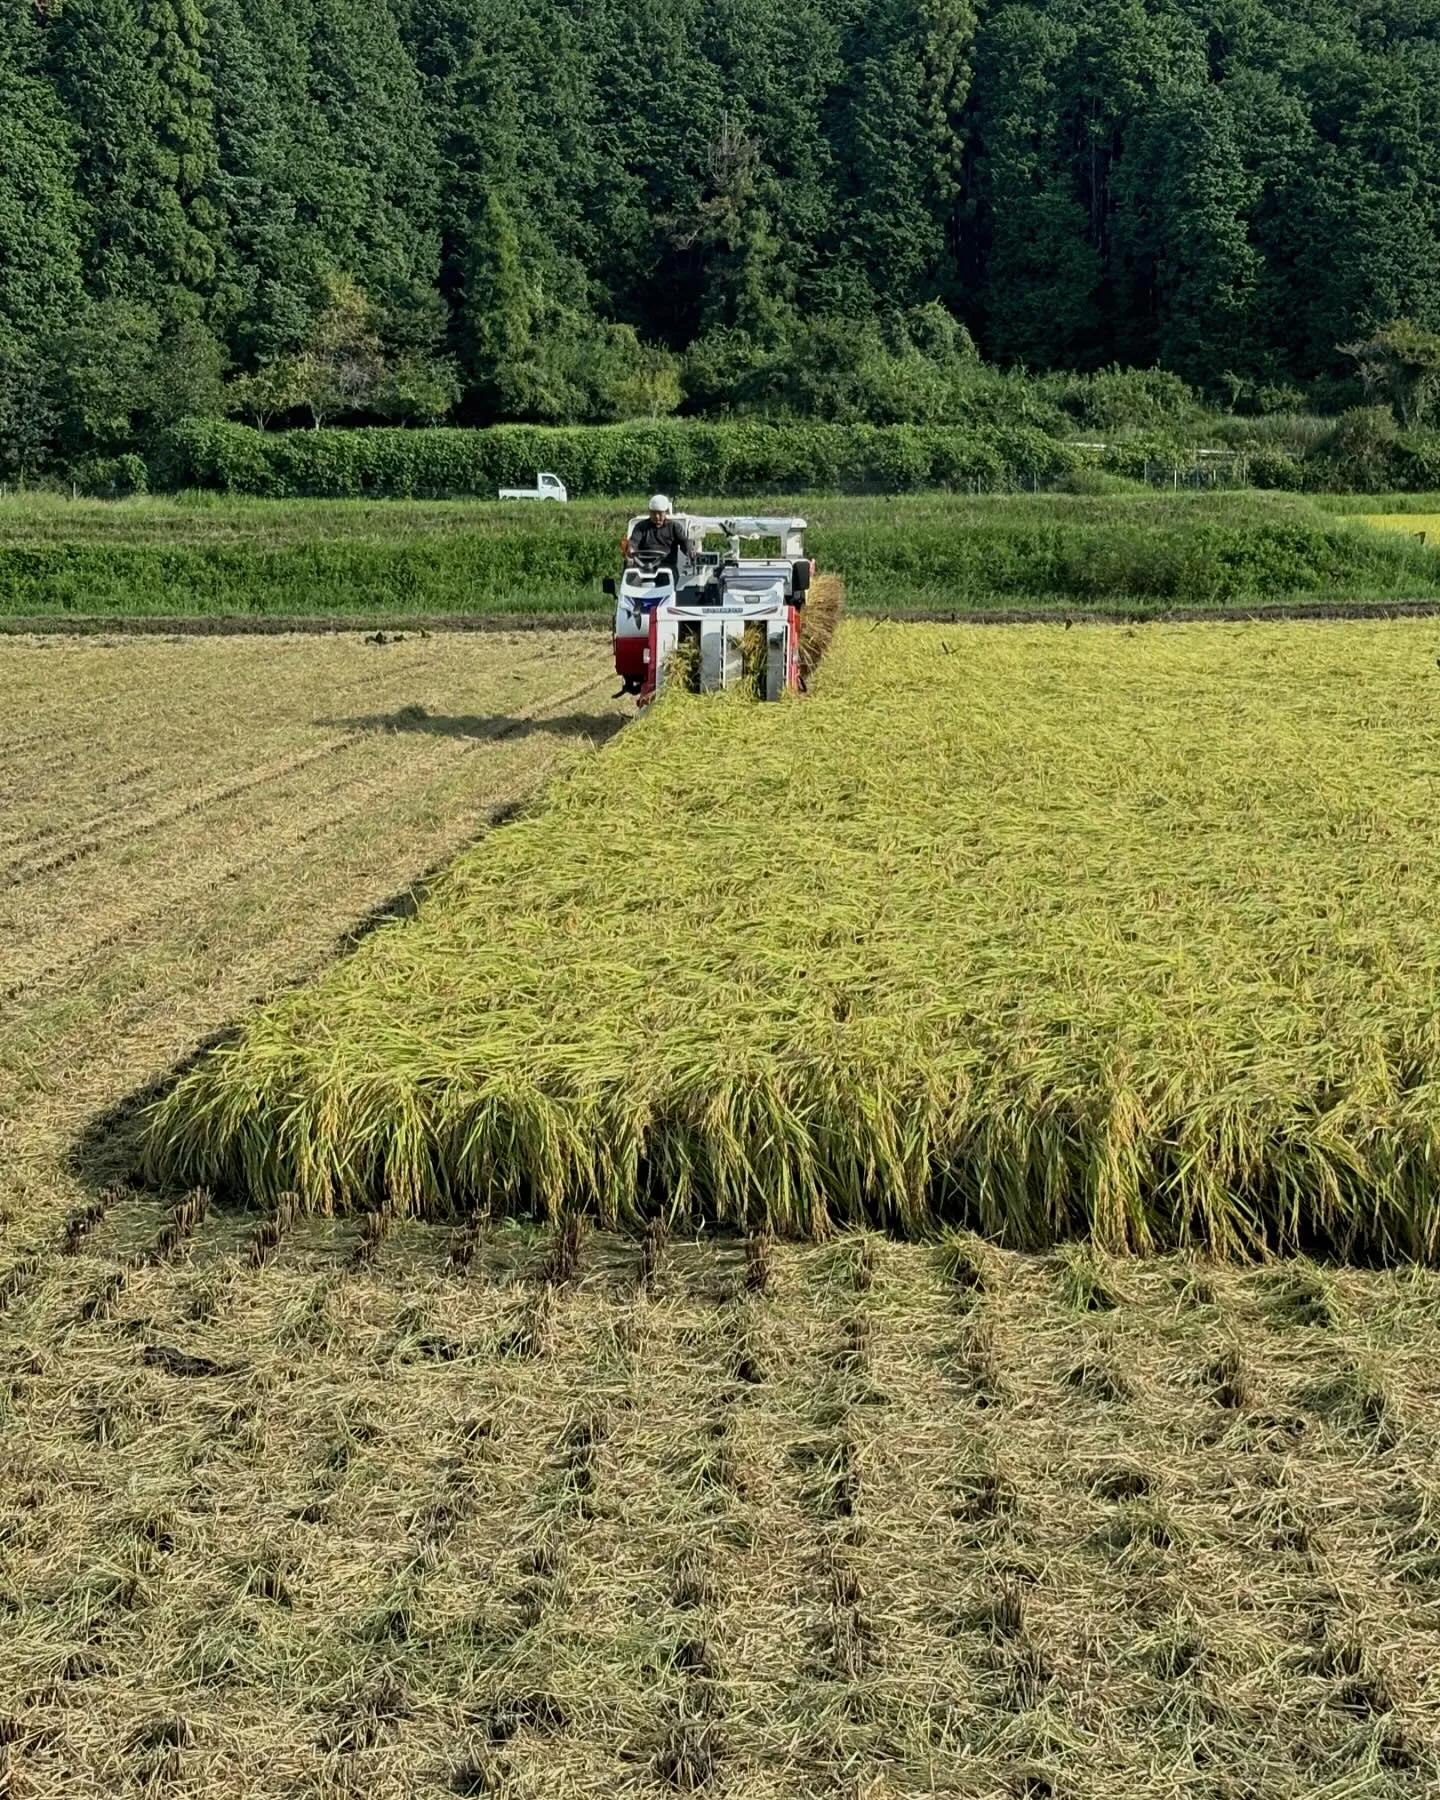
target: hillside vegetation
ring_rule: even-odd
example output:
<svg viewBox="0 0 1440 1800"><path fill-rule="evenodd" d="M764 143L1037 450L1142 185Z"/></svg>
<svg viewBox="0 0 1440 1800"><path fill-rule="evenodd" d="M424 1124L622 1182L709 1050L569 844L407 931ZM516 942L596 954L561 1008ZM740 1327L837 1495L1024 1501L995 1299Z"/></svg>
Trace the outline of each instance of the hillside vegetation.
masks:
<svg viewBox="0 0 1440 1800"><path fill-rule="evenodd" d="M1183 427L1204 399L1260 416L1378 401L1408 429L1422 424L1434 400L1440 300L1440 142L1428 123L1440 73L1440 20L1413 0L1239 0L1218 13L1208 0L1026 0L985 8L960 0L681 0L657 13L606 0L67 0L0 0L0 476L50 467L104 472L186 416L277 422L588 422L730 411L856 422L1031 426L1052 433Z"/></svg>

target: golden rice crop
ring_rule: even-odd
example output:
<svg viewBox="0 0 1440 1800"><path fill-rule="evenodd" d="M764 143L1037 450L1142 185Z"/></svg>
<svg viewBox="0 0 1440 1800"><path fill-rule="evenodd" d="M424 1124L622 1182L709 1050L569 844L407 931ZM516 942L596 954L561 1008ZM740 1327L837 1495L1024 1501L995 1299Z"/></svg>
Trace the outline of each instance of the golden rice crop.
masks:
<svg viewBox="0 0 1440 1800"><path fill-rule="evenodd" d="M844 612L845 588L843 580L835 574L822 574L815 579L803 616L799 642L799 656L803 678L807 686L815 675L834 638Z"/></svg>
<svg viewBox="0 0 1440 1800"><path fill-rule="evenodd" d="M1403 514L1363 515L1363 522L1374 528L1400 534L1432 544L1440 544L1440 513L1423 513Z"/></svg>
<svg viewBox="0 0 1440 1800"><path fill-rule="evenodd" d="M913 1233L955 1220L1022 1245L1085 1230L1118 1247L1202 1241L1225 1253L1301 1243L1431 1257L1440 1246L1440 805L1440 638L1422 622L1118 628L843 626L813 696L773 706L676 695L459 861L414 920L383 928L318 982L273 1006L185 1077L152 1118L152 1173L337 1210L375 1202L424 1211L585 1208L624 1221L664 1206L800 1233L858 1220Z"/></svg>

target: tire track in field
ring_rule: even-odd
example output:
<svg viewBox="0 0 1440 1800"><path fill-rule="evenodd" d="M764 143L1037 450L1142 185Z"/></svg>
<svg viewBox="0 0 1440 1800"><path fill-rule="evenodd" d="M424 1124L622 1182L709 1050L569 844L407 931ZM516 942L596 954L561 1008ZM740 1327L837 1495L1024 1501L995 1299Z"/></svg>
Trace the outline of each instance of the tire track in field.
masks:
<svg viewBox="0 0 1440 1800"><path fill-rule="evenodd" d="M230 861L192 881L163 885L143 903L70 952L33 969L0 992L0 999L8 1004L49 983L63 980L102 953L116 948L183 909L193 910L205 897L275 865L281 853L299 856L306 848L352 823L364 810L377 787L389 787L394 772L367 772L317 798L316 805L291 818L282 848L266 837L253 855ZM177 856L190 861L189 844L177 846ZM342 799L359 794L353 804L341 805Z"/></svg>
<svg viewBox="0 0 1440 1800"><path fill-rule="evenodd" d="M356 919L364 917L379 892L392 893L445 868L477 835L466 827L446 832L413 819L393 821L404 834L386 862L352 854L358 817L368 806L364 795L332 832L319 829L281 861L272 852L251 862L251 892L258 872L266 878L263 897L241 927L200 901L193 930L182 907L153 907L146 935L125 946L138 970L134 982L80 1020L42 1033L41 1048L0 1080L0 1140L17 1180L28 1165L43 1176L93 1122L139 1094L159 1091L155 1083L223 1031L280 995L317 977L344 951ZM530 764L478 795L464 788L465 758L454 770L466 808L491 815L549 779L559 758L553 752L544 765ZM377 808L394 799L393 770L384 772L367 789ZM316 884L328 867L326 845L336 846L344 877ZM31 1119L12 1146L4 1144L6 1114ZM128 1173L130 1150L120 1150L113 1178ZM222 875L209 884L213 891L231 885ZM103 961L106 951L98 947L90 961ZM39 1128L31 1109L41 1101Z"/></svg>
<svg viewBox="0 0 1440 1800"><path fill-rule="evenodd" d="M173 888L71 953L33 971L0 996L7 1005L53 982L58 986L75 978L98 957L136 940L153 941L162 935L166 921L183 912L199 912L209 898L230 885L277 868L276 847L268 842L254 855L232 863L181 888ZM373 779L352 785L359 790L359 799L342 813L326 812L287 839L286 849L298 865L304 852L352 824L380 784ZM173 1006L174 993L163 985L147 994L143 983L131 996L141 1002L125 1020L122 1037L147 1036L150 1017ZM83 1028L87 1039L94 1028L93 1020ZM68 1044L62 1038L59 1048L65 1053ZM69 1063L69 1054L61 1054L61 1063Z"/></svg>
<svg viewBox="0 0 1440 1800"><path fill-rule="evenodd" d="M53 741L54 733L51 728L32 731L20 736L7 736L0 740L0 754L8 758L24 752L34 746ZM24 705L24 698L11 695L8 702L12 706Z"/></svg>
<svg viewBox="0 0 1440 1800"><path fill-rule="evenodd" d="M203 672L209 679L198 689L172 678L186 671L183 666L141 669L140 676L166 675L171 684L137 696L133 686L83 696L87 707L103 709L98 730L92 716L58 737L53 729L35 734L25 742L53 742L51 756L30 759L3 792L12 801L26 792L43 797L62 771L75 786L77 753L82 746L92 764L114 745L130 746L162 729L181 740L172 747L171 764L193 737L204 747L210 761L222 762L225 745L217 741L212 710L217 703L230 706L237 682L256 678L252 655L222 656ZM268 703L282 714L281 728L255 732L252 722L233 712L224 715L225 743L239 746L252 745L261 737L286 738L307 727L317 675L312 666L298 661L288 668L263 670ZM363 676L330 686L329 695L362 695L427 667L423 653L370 668ZM27 840L22 832L0 845L13 849ZM80 822L58 825L57 830L81 830ZM33 835L36 843L55 835L54 830ZM294 717L282 718L287 704L294 709ZM177 735L176 725L193 727Z"/></svg>
<svg viewBox="0 0 1440 1800"><path fill-rule="evenodd" d="M123 815L105 830L105 816L85 840L3 871L5 886L15 887L113 848L169 827L206 810L331 758L369 740L375 733L372 727L358 726L324 744L255 766L240 776L203 790L138 821ZM498 741L515 733L543 713L553 711L592 691L599 684L592 679L580 688L540 698L493 732L474 734L471 741L483 742Z"/></svg>
<svg viewBox="0 0 1440 1800"><path fill-rule="evenodd" d="M51 985L60 988L84 977L86 965L122 946L156 942L177 913L199 913L201 938L209 925L202 912L213 895L265 873L281 872L281 860L272 841L251 856L231 863L182 887L173 887L75 950L32 971L0 995L6 1007ZM377 796L391 788L391 777L374 775L347 788L353 799L342 813L325 807L285 840L283 856L291 887L304 886L304 872L315 864L315 847L347 831ZM112 1053L128 1040L151 1040L149 1021L175 1004L175 991L162 980L159 984L142 982L128 997L130 1008L119 1032L109 1027ZM46 1045L61 1065L69 1070L76 1055L82 1057L95 1029L95 1019L86 1023L78 1043L66 1038ZM293 959L282 985L308 977L317 965L312 954ZM230 1008L230 1013L257 1003L255 986L248 982L246 991ZM325 952L332 950L341 927L321 932ZM221 1021L214 1017L185 1038L198 1037ZM204 992L225 988L225 978ZM221 977L230 977L230 967L220 970ZM491 806L505 798L498 791Z"/></svg>
<svg viewBox="0 0 1440 1800"><path fill-rule="evenodd" d="M0 1001L8 1004L76 969L102 951L112 949L140 930L182 907L189 909L202 897L275 862L278 852L293 858L302 848L347 825L366 811L371 794L392 791L396 772L389 765L362 771L338 787L328 787L314 795L313 804L286 820L283 845L278 846L266 836L252 855L175 886L163 886L159 895L112 922L102 934L89 938L68 953L41 965L0 989ZM516 735L527 724L567 705L605 684L591 682L587 687L547 697L532 708L532 717L517 715L495 732L456 741L463 746L497 742ZM544 768L518 771L521 780L496 782L474 798L489 808L544 779ZM357 747L375 735L361 730L349 736L341 748ZM189 861L190 846L182 841L174 847L175 861ZM257 782L235 787L227 799L253 790ZM341 807L341 797L359 795L353 804ZM236 822L247 836L255 836L244 820ZM71 859L59 859L61 868L71 866ZM285 775L302 772L298 767L284 771ZM156 871L162 883L167 870ZM311 756L303 767L320 759Z"/></svg>
<svg viewBox="0 0 1440 1800"><path fill-rule="evenodd" d="M123 835L119 829L139 808L173 790L173 785L154 794L140 794L122 808L111 807L84 820L60 821L37 830L33 827L8 836L0 835L0 851L14 857L30 851L33 870L22 865L10 878L10 885L28 879L31 873L44 874L58 866L45 855L44 847L88 834L97 839L99 848ZM416 657L369 671L363 678L336 684L327 693L332 702L362 701L377 689L390 688L410 674L426 674L428 666L424 654L417 651ZM73 738L42 769L31 763L25 772L32 790L41 789L51 770L68 767L74 760ZM165 707L149 707L140 714L114 719L115 736L128 740L148 722L168 717ZM144 774L175 765L173 755L169 764L152 761L112 779L116 785L142 779ZM195 804L202 806L227 797L223 791L208 801L203 795L193 798L180 813L158 817L155 828L165 825ZM207 733L203 717L196 732L212 755L217 751L213 734ZM229 736L230 743L246 744L247 734L239 722ZM533 648L520 664L523 669L546 659ZM294 684L301 690L296 698L306 697L314 682L307 678ZM93 751L94 737L77 734ZM553 703L543 697L533 704L547 706ZM14 788L4 790L5 797L14 800ZM587 686L585 692L599 685L598 679ZM193 700L185 711L194 711ZM80 854L90 854L88 845ZM49 855L60 855L58 848Z"/></svg>
<svg viewBox="0 0 1440 1800"><path fill-rule="evenodd" d="M118 818L153 799L154 793L140 792L125 798L126 791L146 782L157 773L173 774L173 768L155 759L110 772L90 791L90 797L116 795L115 802L102 813L77 821L58 820L39 830L24 826L14 831L0 832L0 855L17 856L24 852L34 852L68 834L95 829L107 819ZM0 790L0 805L16 805L14 788Z"/></svg>
<svg viewBox="0 0 1440 1800"><path fill-rule="evenodd" d="M90 938L72 953L54 960L0 992L0 999L11 1001L54 978L75 969L100 952L114 948L137 932L183 908L188 909L204 896L276 864L278 856L295 856L330 832L347 826L363 814L376 791L392 790L395 771L367 769L342 785L314 796L314 805L287 818L283 844L277 845L266 833L255 853L236 861L226 860L221 867L188 882L164 884L170 867L161 867L147 902L115 921L103 934ZM191 845L177 842L174 859L182 864L192 860ZM237 836L254 839L254 828L238 820ZM358 795L350 805L341 802Z"/></svg>
<svg viewBox="0 0 1440 1800"><path fill-rule="evenodd" d="M127 845L237 797L343 753L365 739L363 732L349 732L332 742L250 770L245 776L211 787L174 806L163 809L142 820L117 822L115 830L95 830L86 840L30 862L12 866L4 872L4 885L15 888L119 846Z"/></svg>

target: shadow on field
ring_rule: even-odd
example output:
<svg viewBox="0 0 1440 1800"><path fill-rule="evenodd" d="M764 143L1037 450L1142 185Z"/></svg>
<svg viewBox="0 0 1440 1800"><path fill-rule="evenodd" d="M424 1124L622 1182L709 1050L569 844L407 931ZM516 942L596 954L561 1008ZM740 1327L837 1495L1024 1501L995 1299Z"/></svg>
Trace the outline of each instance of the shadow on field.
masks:
<svg viewBox="0 0 1440 1800"><path fill-rule="evenodd" d="M140 1173L149 1110L213 1051L239 1039L250 1015L230 1021L207 1035L184 1057L84 1123L71 1145L66 1161L70 1171L95 1195L113 1186L144 1186ZM448 856L428 866L410 884L372 906L337 935L325 964L350 954L369 936L384 925L416 916L437 878L454 860ZM485 815L487 833L526 815L526 801L514 798L494 804ZM296 976L290 986L301 986L314 979L313 971Z"/></svg>
<svg viewBox="0 0 1440 1800"><path fill-rule="evenodd" d="M416 703L391 713L344 718L325 718L316 723L334 729L416 734L488 741L543 735L574 738L588 738L600 745L616 734L626 721L623 713L574 713L533 719L501 715L434 715Z"/></svg>
<svg viewBox="0 0 1440 1800"><path fill-rule="evenodd" d="M234 1021L206 1036L195 1048L175 1065L150 1079L123 1098L86 1122L72 1143L66 1160L69 1170L94 1195L113 1187L144 1188L140 1173L148 1110L213 1051L239 1038L242 1022Z"/></svg>

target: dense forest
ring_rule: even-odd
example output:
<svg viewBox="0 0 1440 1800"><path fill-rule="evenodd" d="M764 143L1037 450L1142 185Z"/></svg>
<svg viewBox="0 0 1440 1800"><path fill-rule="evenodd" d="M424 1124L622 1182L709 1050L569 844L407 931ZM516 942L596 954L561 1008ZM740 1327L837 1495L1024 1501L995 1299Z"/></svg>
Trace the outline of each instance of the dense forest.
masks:
<svg viewBox="0 0 1440 1800"><path fill-rule="evenodd" d="M1262 412L1359 398L1357 343L1399 320L1418 342L1440 327L1440 11L1431 0L420 0L0 0L0 454L11 468L114 452L183 417L230 415L253 423L587 421L744 411L924 423L965 417L966 386L999 370L1165 369L1219 405Z"/></svg>

